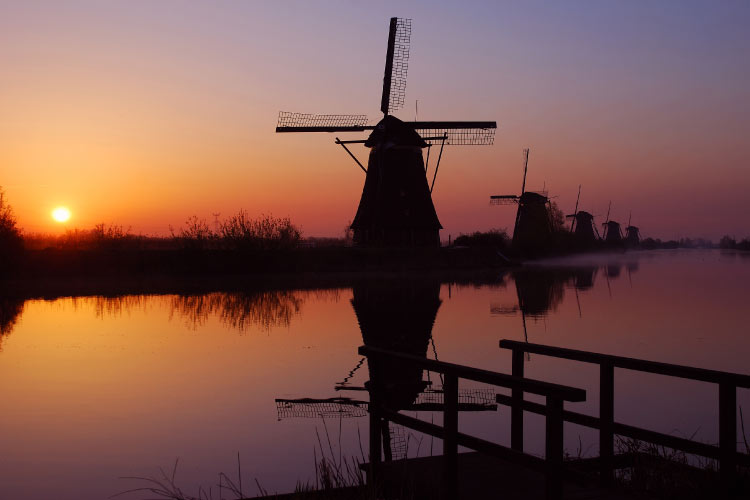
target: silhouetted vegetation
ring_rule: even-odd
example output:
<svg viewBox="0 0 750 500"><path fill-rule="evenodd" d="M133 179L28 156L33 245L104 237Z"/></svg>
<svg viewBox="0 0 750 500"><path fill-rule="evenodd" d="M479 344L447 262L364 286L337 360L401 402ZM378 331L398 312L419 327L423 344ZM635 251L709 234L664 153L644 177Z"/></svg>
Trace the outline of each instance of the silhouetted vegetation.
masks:
<svg viewBox="0 0 750 500"><path fill-rule="evenodd" d="M315 479L311 482L298 482L293 492L284 494L270 493L256 477L250 488L256 490L259 496L250 496L247 485L243 485L243 475L239 453L237 459L237 476L235 480L223 471L218 474L218 484L198 488L195 495L184 492L178 485L177 477L178 459L170 472L160 468L158 476L144 477L124 477L124 479L139 482L141 486L120 492L113 497L136 493L153 498L163 498L169 500L208 500L213 498L214 491L219 499L237 499L262 498L284 500L373 500L379 497L374 488L366 483L365 475L360 466L367 461L364 456L347 458L335 452L327 426L323 420L324 436L316 429L318 448L314 450ZM408 500L413 496L408 495L401 498Z"/></svg>
<svg viewBox="0 0 750 500"><path fill-rule="evenodd" d="M564 212L560 209L556 202L550 200L549 205L549 215L551 228L553 233L558 232L565 231L565 216Z"/></svg>
<svg viewBox="0 0 750 500"><path fill-rule="evenodd" d="M4 191L0 187L0 275L5 274L13 269L23 250L23 242L21 233L17 226L17 222L11 206L7 202Z"/></svg>
<svg viewBox="0 0 750 500"><path fill-rule="evenodd" d="M175 230L171 225L169 229L173 239L180 247L188 249L205 249L211 247L213 242L214 244L218 238L218 235L210 229L206 220L198 218L197 216L191 216L186 221L183 227Z"/></svg>
<svg viewBox="0 0 750 500"><path fill-rule="evenodd" d="M47 249L70 250L134 250L157 246L159 242L165 239L133 234L130 228L112 224L98 223L91 229L70 229L59 235L41 234L24 235L23 242L26 250L43 250Z"/></svg>
<svg viewBox="0 0 750 500"><path fill-rule="evenodd" d="M240 210L238 213L220 222L217 230L212 230L206 220L193 216L187 219L183 227L176 230L170 226L172 237L179 247L187 249L203 249L216 248L245 251L250 250L286 250L296 248L300 244L302 237L301 230L294 225L289 218L277 218L270 215L262 215L253 219L245 210Z"/></svg>
<svg viewBox="0 0 750 500"><path fill-rule="evenodd" d="M265 250L288 249L297 247L301 240L301 230L293 225L288 217L279 219L269 215L264 215L254 219L249 217L247 213L241 210L239 213L226 219L220 226L220 238L225 246L232 249L258 249Z"/></svg>
<svg viewBox="0 0 750 500"><path fill-rule="evenodd" d="M506 250L510 245L510 239L505 230L497 229L492 229L483 233L478 231L468 235L461 235L456 238L453 243L455 246L478 247L491 247L500 250Z"/></svg>
<svg viewBox="0 0 750 500"><path fill-rule="evenodd" d="M631 457L628 467L618 470L617 475L618 482L622 485L627 493L633 494L637 498L693 500L722 497L723 486L719 474L717 461L708 459L696 459L683 452L654 444L627 438L618 437L616 442L617 452ZM745 498L750 491L750 477L745 469L740 468L739 490L730 498Z"/></svg>
<svg viewBox="0 0 750 500"><path fill-rule="evenodd" d="M681 238L678 240L671 240L663 241L657 238L649 238L642 239L640 247L647 250L656 249L671 249L684 248L688 249L705 248L716 248L715 244L709 240L701 238Z"/></svg>
<svg viewBox="0 0 750 500"><path fill-rule="evenodd" d="M721 249L742 250L746 251L750 249L750 238L745 238L738 242L735 238L726 235L720 239L719 246Z"/></svg>

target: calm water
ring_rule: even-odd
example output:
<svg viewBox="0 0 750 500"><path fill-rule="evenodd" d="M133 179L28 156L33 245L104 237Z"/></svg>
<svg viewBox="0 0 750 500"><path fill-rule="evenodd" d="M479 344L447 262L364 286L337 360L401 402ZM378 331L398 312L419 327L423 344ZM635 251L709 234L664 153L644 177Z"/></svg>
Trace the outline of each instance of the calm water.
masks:
<svg viewBox="0 0 750 500"><path fill-rule="evenodd" d="M381 280L342 289L267 293L63 298L58 300L0 301L0 498L103 498L144 484L121 476L159 476L159 468L171 469L178 457L177 482L187 494L216 484L219 471L236 478L239 452L245 494L256 495L255 478L268 491L291 491L297 481L312 479L321 435L327 455L358 456L367 448L367 420L358 406L294 402L300 398L366 400L366 393L357 390L370 376L355 349L365 342L499 371L510 371L510 352L498 348L499 339L509 338L750 374L750 343L747 312L750 257L713 251L658 251L611 256L588 256L539 264L502 275L489 283L462 286L421 279ZM616 420L708 442L717 442L717 392L711 385L620 371L616 373ZM587 388L589 400L575 409L596 414L597 370L592 366L532 355L527 365L527 376ZM465 412L459 418L461 430L509 444L509 410L501 407L499 411ZM440 441L393 428L394 453L411 456L440 452ZM566 425L566 446L571 452L596 453L596 434L583 428ZM399 396L405 405L426 400L441 383L435 374L422 375L433 384ZM529 416L526 437L527 448L542 454L541 419ZM750 415L750 393L740 390L738 401ZM485 387L462 385L462 390L491 397ZM420 373L388 373L417 383ZM440 420L438 413L419 412L420 418ZM320 411L332 409L335 413L322 419Z"/></svg>

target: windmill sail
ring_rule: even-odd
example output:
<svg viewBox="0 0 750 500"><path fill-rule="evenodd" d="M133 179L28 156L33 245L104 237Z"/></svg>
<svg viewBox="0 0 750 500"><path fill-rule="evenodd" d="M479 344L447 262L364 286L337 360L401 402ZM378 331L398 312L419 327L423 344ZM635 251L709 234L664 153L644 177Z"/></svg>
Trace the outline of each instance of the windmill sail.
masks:
<svg viewBox="0 0 750 500"><path fill-rule="evenodd" d="M404 105L411 33L411 19L391 18L380 108L385 116L376 124L368 124L367 115L280 113L276 132L372 132L366 140L341 140L336 136L336 141L366 174L360 203L352 223L355 244L365 246L440 246L439 232L441 228L431 197L444 145L493 145L497 124L493 121L422 121L404 122L390 114ZM428 184L422 150L433 145L439 145L432 183ZM366 168L346 145L357 143L370 149Z"/></svg>
<svg viewBox="0 0 750 500"><path fill-rule="evenodd" d="M516 195L490 195L490 205L506 205L516 203L518 203L520 197Z"/></svg>
<svg viewBox="0 0 750 500"><path fill-rule="evenodd" d="M411 19L394 18L390 20L389 35L381 101L381 111L386 115L404 106L406 82L408 67L411 30Z"/></svg>
<svg viewBox="0 0 750 500"><path fill-rule="evenodd" d="M350 131L354 132L374 129L374 127L366 125L368 120L367 115L355 114L311 114L287 112L281 111L277 123L276 132L329 132Z"/></svg>
<svg viewBox="0 0 750 500"><path fill-rule="evenodd" d="M495 121L418 121L414 122L404 122L408 125L414 128L414 130L428 142L441 142L445 138L445 145L492 145L494 142L494 138L497 125Z"/></svg>

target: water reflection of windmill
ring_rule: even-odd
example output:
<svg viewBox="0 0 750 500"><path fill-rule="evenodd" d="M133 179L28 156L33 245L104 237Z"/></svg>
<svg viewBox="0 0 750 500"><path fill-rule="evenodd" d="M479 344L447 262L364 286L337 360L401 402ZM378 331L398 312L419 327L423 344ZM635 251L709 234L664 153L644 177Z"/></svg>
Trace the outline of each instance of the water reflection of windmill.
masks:
<svg viewBox="0 0 750 500"><path fill-rule="evenodd" d="M471 122L439 121L422 121L404 122L390 114L403 106L408 65L411 30L411 19L391 18L380 109L385 117L376 125L367 125L367 115L318 115L280 112L276 132L352 132L373 131L366 140L336 140L366 173L365 182L358 209L351 226L355 243L362 245L439 245L439 231L442 227L438 219L431 197L444 145L480 145L494 143L495 121ZM347 144L363 144L370 149L367 169L348 148ZM440 150L430 186L427 180L427 170L429 166L429 146L440 143ZM422 150L428 147L427 166L423 159Z"/></svg>
<svg viewBox="0 0 750 500"><path fill-rule="evenodd" d="M521 195L490 195L490 205L501 205L518 204L514 226L513 237L513 245L524 250L536 250L544 248L549 241L552 234L552 226L549 213L549 199L546 192L533 192L525 190L529 155L529 149L524 149L524 171L521 191Z"/></svg>
<svg viewBox="0 0 750 500"><path fill-rule="evenodd" d="M521 312L522 325L524 337L524 341L528 343L529 341L527 328L526 315L523 309L522 309L517 305L505 305L501 303L490 303L490 314L498 316L514 316L517 312ZM525 353L527 360L531 359L530 353Z"/></svg>
<svg viewBox="0 0 750 500"><path fill-rule="evenodd" d="M365 345L425 357L431 348L433 356L438 357L432 335L432 329L441 301L439 296L440 284L436 281L384 280L354 285L352 303ZM384 388L384 404L391 409L411 411L443 411L443 385L437 380L432 380L429 371L425 380L423 370L401 363L394 363L384 359L371 359L367 366L370 383ZM323 398L276 399L278 418L298 417L335 418L366 416L368 401L346 397ZM494 393L491 389L473 388L461 388L459 396L459 411L495 411ZM406 435L401 427L386 423L381 433L386 457L403 458L406 452ZM368 390L363 386L351 384L350 380L365 363L361 358L344 380L335 386L337 392L360 392Z"/></svg>

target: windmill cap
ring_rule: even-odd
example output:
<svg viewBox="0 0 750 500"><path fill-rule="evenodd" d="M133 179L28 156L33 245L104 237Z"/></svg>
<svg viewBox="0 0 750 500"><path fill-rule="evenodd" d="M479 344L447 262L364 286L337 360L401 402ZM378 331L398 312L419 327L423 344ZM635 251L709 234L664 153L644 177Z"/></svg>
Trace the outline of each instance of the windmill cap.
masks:
<svg viewBox="0 0 750 500"><path fill-rule="evenodd" d="M393 146L425 148L427 144L417 132L413 128L397 118L389 115L379 122L365 143L365 147L376 147L385 144L387 148L389 142Z"/></svg>
<svg viewBox="0 0 750 500"><path fill-rule="evenodd" d="M578 212L574 214L566 215L566 217L571 218L575 217L577 219L588 220L593 219L593 215L585 211L578 211Z"/></svg>
<svg viewBox="0 0 750 500"><path fill-rule="evenodd" d="M538 193L527 191L521 195L520 200L523 203L536 203L543 204L549 201L547 197Z"/></svg>

